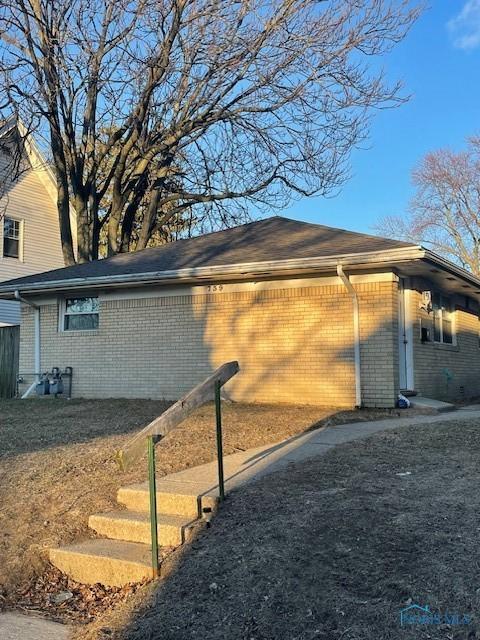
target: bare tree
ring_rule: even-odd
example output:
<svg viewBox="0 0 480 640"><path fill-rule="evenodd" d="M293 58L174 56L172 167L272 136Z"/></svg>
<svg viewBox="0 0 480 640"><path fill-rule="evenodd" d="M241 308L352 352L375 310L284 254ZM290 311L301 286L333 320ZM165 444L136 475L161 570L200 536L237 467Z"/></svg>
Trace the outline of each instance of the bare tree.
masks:
<svg viewBox="0 0 480 640"><path fill-rule="evenodd" d="M379 232L397 238L417 241L424 244L467 269L476 275L480 275L480 137L469 138L467 150L457 153L447 149L443 149L427 154L413 171L413 182L416 187L416 193L410 204L410 211L406 217L392 216L381 219L376 227Z"/></svg>
<svg viewBox="0 0 480 640"><path fill-rule="evenodd" d="M285 207L295 195L325 194L339 186L346 177L349 152L366 136L371 109L399 104L399 85L388 86L372 59L383 54L402 38L420 11L405 0L5 0L0 5L0 102L7 101L21 115L34 116L53 159L58 187L58 208L65 264L96 259L101 235L105 234L109 254L144 247L173 220L213 226L244 219L249 208ZM68 205L75 209L78 232L78 258L74 254Z"/></svg>

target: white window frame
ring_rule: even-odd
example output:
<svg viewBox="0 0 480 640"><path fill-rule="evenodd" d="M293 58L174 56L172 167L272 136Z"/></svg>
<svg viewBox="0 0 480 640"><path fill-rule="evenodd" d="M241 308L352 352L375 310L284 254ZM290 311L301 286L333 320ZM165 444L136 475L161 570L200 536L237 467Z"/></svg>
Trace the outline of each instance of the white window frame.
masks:
<svg viewBox="0 0 480 640"><path fill-rule="evenodd" d="M68 333L72 333L80 331L83 332L94 332L98 331L98 327L100 320L100 311L96 312L98 319L98 323L96 328L86 329L66 329L66 316L91 315L95 312L88 311L84 312L70 313L67 312L67 301L76 298L96 298L99 302L99 297L91 295L79 295L77 296L71 296L64 298L60 299L59 310L59 328L61 332Z"/></svg>
<svg viewBox="0 0 480 640"><path fill-rule="evenodd" d="M445 295L438 291L433 292L432 304L436 296L438 296L440 300L440 308L436 310L432 307L432 333L433 343L450 346L457 346L456 329L456 316L453 304L453 300L451 296ZM444 342L443 327L444 317L448 313L451 325L451 330L452 342ZM435 318L437 317L439 321L439 326L440 340L435 340ZM450 311L445 312L443 308L445 306L449 306ZM448 302L448 305L443 303Z"/></svg>
<svg viewBox="0 0 480 640"><path fill-rule="evenodd" d="M6 214L3 217L1 221L1 248L0 246L1 256L3 259L12 260L23 262L24 260L24 220L14 216ZM8 256L4 255L5 225L5 220L8 219L19 223L19 236L18 240L19 244L18 257Z"/></svg>

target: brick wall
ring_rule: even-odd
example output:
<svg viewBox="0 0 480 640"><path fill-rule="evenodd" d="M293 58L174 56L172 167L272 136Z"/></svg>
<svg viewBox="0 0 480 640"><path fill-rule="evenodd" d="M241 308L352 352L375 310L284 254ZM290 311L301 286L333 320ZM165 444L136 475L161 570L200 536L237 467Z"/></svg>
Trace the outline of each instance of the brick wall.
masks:
<svg viewBox="0 0 480 640"><path fill-rule="evenodd" d="M227 385L226 390L232 399L245 401L307 403L335 406L353 406L355 396L352 300L342 284L253 291L230 290L227 284L221 293L123 299L101 296L99 330L94 332L58 332L58 304L42 304L41 312L42 368L73 366L74 370L74 395L88 397L152 397L176 399L225 361L238 359L242 372ZM364 402L370 406L393 406L398 382L396 282L369 282L355 285L360 299L361 353ZM31 371L33 361L33 313L26 307L23 319L21 339L21 371Z"/></svg>
<svg viewBox="0 0 480 640"><path fill-rule="evenodd" d="M361 352L362 394L364 405L372 407L390 407L395 406L399 385L398 336L398 285L395 281L364 284L356 287L359 295L360 317Z"/></svg>
<svg viewBox="0 0 480 640"><path fill-rule="evenodd" d="M456 345L438 344L433 342L421 343L421 325L430 328L433 337L432 322L432 315L420 309L421 291L434 289L433 285L425 280L416 279L412 284L411 297L411 307L413 316L414 368L415 390L422 395L443 400L453 400L473 398L480 395L480 360L478 308L473 300L469 300L469 309L467 309L465 296L457 295L452 297L454 312L454 324L456 336ZM447 371L453 376L449 381Z"/></svg>

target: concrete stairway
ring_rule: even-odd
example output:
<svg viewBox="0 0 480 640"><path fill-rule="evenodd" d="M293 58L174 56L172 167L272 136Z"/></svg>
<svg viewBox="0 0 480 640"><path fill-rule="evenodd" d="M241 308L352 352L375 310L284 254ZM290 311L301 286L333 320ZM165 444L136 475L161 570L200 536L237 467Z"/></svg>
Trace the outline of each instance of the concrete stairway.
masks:
<svg viewBox="0 0 480 640"><path fill-rule="evenodd" d="M89 527L102 537L59 548L50 549L49 555L51 563L78 582L89 584L99 583L111 586L120 586L133 582L138 582L152 577L148 484L144 483L120 488L117 495L117 501L127 509L112 512L92 515L89 519ZM201 494L200 488L193 483L171 482L168 478L157 480L158 538L160 550L160 559L168 550L179 546L189 539L194 523L201 517L204 510L215 511L218 499L215 492Z"/></svg>
<svg viewBox="0 0 480 640"><path fill-rule="evenodd" d="M53 564L79 582L121 585L150 578L152 574L151 562L148 483L123 487L118 492L117 500L126 510L90 516L89 526L105 538L93 539L66 547L50 550L50 558ZM461 411L438 415L420 415L412 417L345 424L314 430L278 443L238 452L224 458L225 486L228 493L262 476L325 453L339 444L364 438L378 432L418 424L430 424L459 419L462 413L466 419L480 417L480 404L470 408L466 407ZM158 532L162 552L187 541L194 524L205 510L215 511L218 500L218 469L216 461L188 469L157 480Z"/></svg>

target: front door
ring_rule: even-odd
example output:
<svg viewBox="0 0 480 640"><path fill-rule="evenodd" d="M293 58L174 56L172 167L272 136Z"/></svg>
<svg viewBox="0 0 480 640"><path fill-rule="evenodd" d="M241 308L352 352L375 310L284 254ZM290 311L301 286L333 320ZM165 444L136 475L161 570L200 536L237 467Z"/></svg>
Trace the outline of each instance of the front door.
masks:
<svg viewBox="0 0 480 640"><path fill-rule="evenodd" d="M405 284L405 279L400 278L398 292L399 290L398 306L399 320L398 324L399 330L398 340L399 356L399 382L400 390L414 390L413 371L413 329L411 319L409 304L409 291Z"/></svg>

